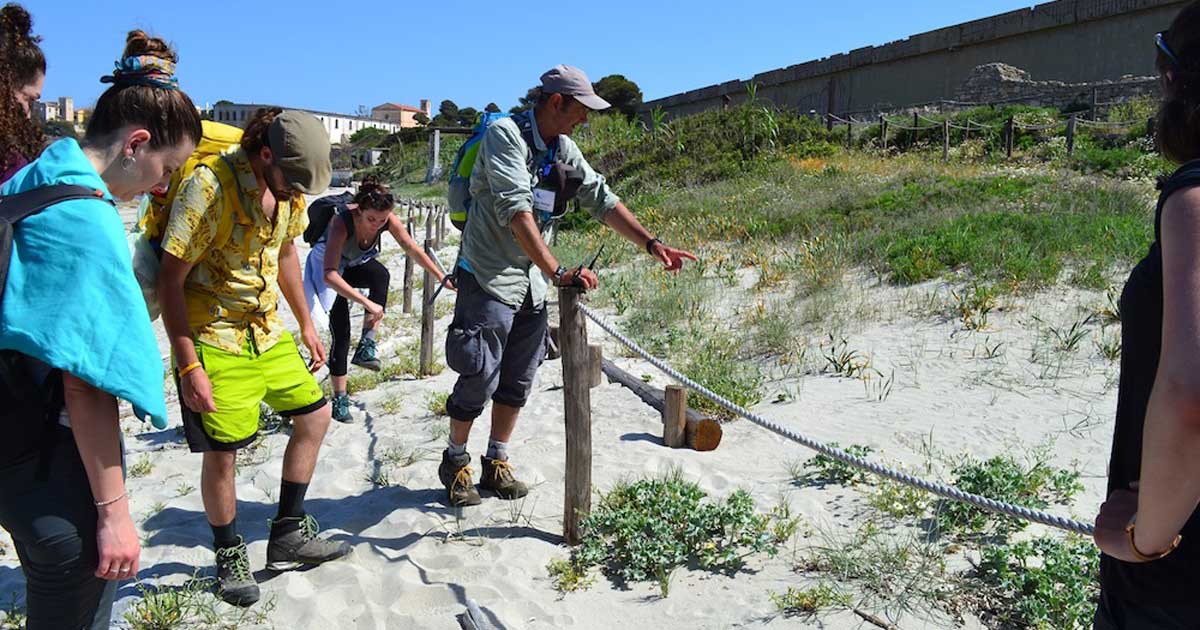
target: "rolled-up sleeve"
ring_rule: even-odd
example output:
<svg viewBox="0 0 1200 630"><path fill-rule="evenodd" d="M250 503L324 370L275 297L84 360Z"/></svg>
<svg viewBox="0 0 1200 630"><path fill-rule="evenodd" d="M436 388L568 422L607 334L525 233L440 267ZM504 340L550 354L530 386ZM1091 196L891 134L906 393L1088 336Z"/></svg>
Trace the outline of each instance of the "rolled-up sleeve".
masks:
<svg viewBox="0 0 1200 630"><path fill-rule="evenodd" d="M532 212L532 203L533 197L531 179L526 163L526 148L518 133L508 125L494 124L489 127L482 140L479 159L483 160L489 188L493 197L493 208L500 226L507 226L517 212Z"/></svg>
<svg viewBox="0 0 1200 630"><path fill-rule="evenodd" d="M620 198L610 189L604 177L593 169L584 157L582 153L570 138L565 136L560 138L560 159L576 169L583 175L583 181L576 196L583 207L587 209L592 216L598 220L603 221L605 216L620 202Z"/></svg>

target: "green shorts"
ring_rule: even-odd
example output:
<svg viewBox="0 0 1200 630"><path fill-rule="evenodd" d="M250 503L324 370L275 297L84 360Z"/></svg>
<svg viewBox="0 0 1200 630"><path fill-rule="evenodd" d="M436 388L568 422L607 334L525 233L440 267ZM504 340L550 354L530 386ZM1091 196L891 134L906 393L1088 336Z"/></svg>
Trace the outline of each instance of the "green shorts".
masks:
<svg viewBox="0 0 1200 630"><path fill-rule="evenodd" d="M236 450L253 442L259 428L260 402L264 402L283 416L303 415L318 410L326 404L326 399L314 376L309 371L290 333L284 332L277 343L259 355L248 343L241 354L236 354L202 343L195 344L198 357L212 385L214 403L217 411L213 413L195 413L181 401L183 421L187 441L192 452Z"/></svg>

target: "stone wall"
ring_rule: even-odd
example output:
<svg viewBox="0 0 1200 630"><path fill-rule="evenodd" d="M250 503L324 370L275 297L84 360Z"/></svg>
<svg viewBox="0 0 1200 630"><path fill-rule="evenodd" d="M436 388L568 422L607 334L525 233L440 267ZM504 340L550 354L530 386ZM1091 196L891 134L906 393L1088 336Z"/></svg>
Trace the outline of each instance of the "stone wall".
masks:
<svg viewBox="0 0 1200 630"><path fill-rule="evenodd" d="M1035 81L1028 72L1007 64L996 62L976 67L960 86L954 97L956 101L967 103L1017 103L1041 106L1056 107L1061 109L1089 107L1094 103L1100 106L1142 96L1157 96L1159 92L1158 78L1153 76L1137 77L1127 76L1116 80L1073 83L1061 81Z"/></svg>
<svg viewBox="0 0 1200 630"><path fill-rule="evenodd" d="M932 31L880 46L867 47L821 59L758 74L747 80L734 80L644 103L644 111L660 108L673 117L744 101L750 81L758 86L757 96L785 109L841 114L893 109L955 98L961 86L976 67L999 61L1023 69L1042 82L1089 83L1118 81L1123 76L1149 76L1155 74L1153 33L1165 29L1176 13L1187 3L1183 0L1061 0Z"/></svg>

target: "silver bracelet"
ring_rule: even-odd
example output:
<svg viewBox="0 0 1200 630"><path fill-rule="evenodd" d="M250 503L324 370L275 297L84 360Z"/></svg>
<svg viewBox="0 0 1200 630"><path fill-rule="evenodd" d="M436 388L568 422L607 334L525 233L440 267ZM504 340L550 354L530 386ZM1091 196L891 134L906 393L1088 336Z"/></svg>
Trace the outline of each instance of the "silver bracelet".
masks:
<svg viewBox="0 0 1200 630"><path fill-rule="evenodd" d="M127 492L123 492L118 496L110 500L99 502L95 502L95 507L104 507L115 503L119 501L127 496Z"/></svg>

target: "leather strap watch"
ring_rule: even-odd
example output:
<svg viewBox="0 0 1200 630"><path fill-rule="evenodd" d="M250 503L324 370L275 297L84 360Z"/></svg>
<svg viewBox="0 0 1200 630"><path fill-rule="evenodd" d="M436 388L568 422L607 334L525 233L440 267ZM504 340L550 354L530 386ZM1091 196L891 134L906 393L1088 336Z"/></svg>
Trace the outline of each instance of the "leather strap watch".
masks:
<svg viewBox="0 0 1200 630"><path fill-rule="evenodd" d="M553 276L555 286L561 286L561 281L563 276L567 273L567 269L560 264L555 270Z"/></svg>
<svg viewBox="0 0 1200 630"><path fill-rule="evenodd" d="M655 243L662 244L662 241L657 237L653 237L646 242L645 247L648 254L653 255L653 247Z"/></svg>

